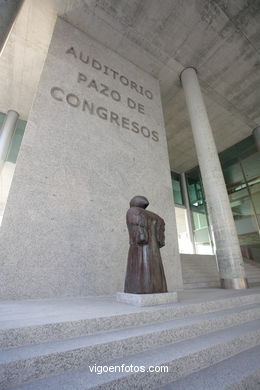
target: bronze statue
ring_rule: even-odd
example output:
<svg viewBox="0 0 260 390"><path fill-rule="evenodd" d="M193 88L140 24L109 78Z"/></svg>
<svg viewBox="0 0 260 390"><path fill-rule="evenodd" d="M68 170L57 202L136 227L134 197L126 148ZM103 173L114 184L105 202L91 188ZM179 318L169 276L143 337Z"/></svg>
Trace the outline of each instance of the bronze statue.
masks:
<svg viewBox="0 0 260 390"><path fill-rule="evenodd" d="M128 254L128 260L124 292L129 293L142 294L167 292L167 286L162 262L160 252L160 248L165 245L165 238L164 234L165 226L164 220L156 214L149 211L145 210L150 202L143 196L135 196L130 202L130 209L127 211L126 220L128 226L130 246Z"/></svg>

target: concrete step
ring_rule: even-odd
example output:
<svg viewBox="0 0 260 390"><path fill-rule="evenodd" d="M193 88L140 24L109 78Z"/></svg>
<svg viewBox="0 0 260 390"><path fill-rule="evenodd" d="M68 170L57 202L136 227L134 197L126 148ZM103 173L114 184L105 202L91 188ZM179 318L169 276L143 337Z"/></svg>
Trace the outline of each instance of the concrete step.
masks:
<svg viewBox="0 0 260 390"><path fill-rule="evenodd" d="M196 372L178 380L161 387L157 390L227 390L260 390L260 346L256 346L212 366Z"/></svg>
<svg viewBox="0 0 260 390"><path fill-rule="evenodd" d="M110 314L115 307L115 314L107 315L102 305L103 316L96 308L99 304L92 301L91 312L92 317L88 317L89 313L85 309L91 304L84 300L80 301L80 307L76 309L58 317L57 313L53 316L50 315L50 310L59 311L55 306L37 301L33 302L19 303L8 303L1 305L3 320L0 321L0 349L16 347L84 336L99 332L166 321L188 317L192 315L200 314L239 307L256 303L260 303L260 298L259 289L242 292L230 292L218 290L204 290L197 292L203 295L203 299L182 302L172 305L167 305L142 309L128 307L130 305L122 305L107 299L105 301ZM65 302L60 309L60 301L58 309L65 311ZM77 316L80 309L80 319L76 320L71 320ZM38 306L43 315L37 314ZM36 313L39 317L34 318L32 313ZM180 296L188 293L186 292L179 292ZM48 309L48 314L44 315L46 310L46 305ZM127 312L124 314L120 314L125 310L127 306ZM70 306L77 304L73 301ZM25 313L21 310L25 306ZM4 317L4 310L6 310L6 314ZM13 318L11 315L15 310ZM209 298L214 295L216 298ZM18 317L19 309L21 313ZM93 313L97 315L94 318Z"/></svg>
<svg viewBox="0 0 260 390"><path fill-rule="evenodd" d="M158 348L125 357L120 359L110 360L104 360L103 365L108 366L118 367L117 372L104 373L100 375L90 372L90 367L87 365L80 370L71 370L59 375L47 378L29 383L16 387L16 390L56 390L60 389L65 390L108 389L155 389L160 386L204 368L209 367L221 361L260 344L260 321L256 320L251 322L210 333L206 335L195 337ZM168 366L168 373L164 372L148 372L150 366ZM131 370L135 371L137 366L141 367L145 367L145 372L118 372L123 365L129 367L127 371Z"/></svg>
<svg viewBox="0 0 260 390"><path fill-rule="evenodd" d="M245 271L248 281L250 287L259 286L260 286L260 268L259 264L244 262L245 266Z"/></svg>
<svg viewBox="0 0 260 390"><path fill-rule="evenodd" d="M205 276L205 274L201 274L196 276L196 279L193 279L195 278L191 276L187 277L187 275L184 283L186 288L186 284L191 283L197 283L199 286L199 283L208 283L213 282L220 283L220 279L219 277L215 277L211 275Z"/></svg>
<svg viewBox="0 0 260 390"><path fill-rule="evenodd" d="M259 278L260 276L260 272L257 272L251 271L246 273L247 277Z"/></svg>
<svg viewBox="0 0 260 390"><path fill-rule="evenodd" d="M256 272L252 270L253 271L249 270L251 271L246 273L247 277L259 278L260 276L260 272Z"/></svg>
<svg viewBox="0 0 260 390"><path fill-rule="evenodd" d="M194 281L194 276L196 277L196 281L198 277L199 278L203 280L205 280L205 278L213 280L217 280L219 279L219 275L216 271L216 273L214 273L210 270L198 271L198 269L192 269L192 268L188 270L190 271L185 273L185 283L187 279L192 279L190 280ZM195 276L194 274L195 272Z"/></svg>
<svg viewBox="0 0 260 390"><path fill-rule="evenodd" d="M239 325L258 319L260 325L260 308L259 303L238 308L198 315L187 318L164 322L151 325L146 325L107 332L71 339L10 349L1 351L0 356L0 378L4 378L2 383L0 379L1 386L13 386L28 381L55 374L73 368L79 368L85 365L99 363L112 359L122 357L151 349L157 347L187 339L207 334L214 331Z"/></svg>
<svg viewBox="0 0 260 390"><path fill-rule="evenodd" d="M209 255L191 255L181 254L181 259L183 279L185 288L195 288L216 287L220 286L219 274L216 261L215 256Z"/></svg>
<svg viewBox="0 0 260 390"><path fill-rule="evenodd" d="M185 289L195 288L216 287L220 286L219 274L215 256L209 255L193 255L181 254L181 260L183 277ZM260 284L260 267L251 263L245 262L245 271L250 287L259 286Z"/></svg>
<svg viewBox="0 0 260 390"><path fill-rule="evenodd" d="M203 282L189 283L185 283L185 289L205 288L216 287L220 287L220 282L219 280L217 281L211 281Z"/></svg>
<svg viewBox="0 0 260 390"><path fill-rule="evenodd" d="M258 369L254 372L253 372L246 377L235 383L230 386L226 389L224 390L260 390L260 370Z"/></svg>
<svg viewBox="0 0 260 390"><path fill-rule="evenodd" d="M248 279L252 278L256 278L260 280L260 274L256 273L253 273L250 275L247 274L247 278L250 278Z"/></svg>
<svg viewBox="0 0 260 390"><path fill-rule="evenodd" d="M31 318L36 308L30 306L29 311L22 314L25 319L19 317L18 322L16 313L13 321L1 321L0 326L0 349L15 347L31 344L37 344L44 343L49 341L65 339L87 335L103 331L159 322L167 321L179 318L183 318L198 314L233 308L256 303L260 303L260 297L259 290L256 291L252 290L247 292L239 294L234 292L228 292L224 299L222 294L227 293L226 291L219 291L219 297L214 299L194 301L191 303L188 302L171 305L167 305L142 309L130 309L139 311L128 312L120 315L121 311L117 314L111 315L102 315L97 313L97 317L91 318L84 318L84 310L82 309L81 319L77 320L68 320L66 316L60 321L55 320L56 317L52 317L48 322L48 317L35 318L33 322ZM202 292L206 297L210 296L209 291ZM11 317L8 310L5 317ZM16 305L12 310L18 310ZM22 326L16 326L21 322ZM72 317L71 312L68 317ZM120 308L124 306L119 305Z"/></svg>
<svg viewBox="0 0 260 390"><path fill-rule="evenodd" d="M260 285L260 281L255 281L257 282L249 282L250 289L251 288L259 287Z"/></svg>
<svg viewBox="0 0 260 390"><path fill-rule="evenodd" d="M260 276L260 268L252 266L247 266L246 264L245 268L247 277L248 276L252 276L257 275L255 276Z"/></svg>
<svg viewBox="0 0 260 390"><path fill-rule="evenodd" d="M249 286L252 287L252 284L255 283L259 283L260 281L260 277L249 277L247 278L248 280Z"/></svg>

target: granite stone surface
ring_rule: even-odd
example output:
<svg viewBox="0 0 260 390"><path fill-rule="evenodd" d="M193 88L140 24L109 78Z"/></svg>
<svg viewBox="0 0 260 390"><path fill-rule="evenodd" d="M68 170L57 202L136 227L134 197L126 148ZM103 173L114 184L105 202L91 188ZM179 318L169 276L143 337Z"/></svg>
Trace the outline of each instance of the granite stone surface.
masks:
<svg viewBox="0 0 260 390"><path fill-rule="evenodd" d="M245 325L251 321L260 320L260 307L237 312L210 314L200 318L196 317L191 317L185 320L178 320L149 325L130 328L126 328L121 330L93 334L88 336L23 347L24 348L11 348L0 353L0 377L3 381L0 380L0 386L7 383L13 385L33 379L44 377L65 371L73 368L75 369L86 366L88 364L97 364L117 358L124 357L137 353L150 350L156 348L203 335L208 335L212 332L238 325Z"/></svg>
<svg viewBox="0 0 260 390"><path fill-rule="evenodd" d="M150 306L167 304L172 303L176 303L178 300L177 292L173 292L152 294L134 294L130 293L118 292L117 295L117 301L120 302L130 304L137 306Z"/></svg>
<svg viewBox="0 0 260 390"><path fill-rule="evenodd" d="M260 349L259 345L240 353L212 366L192 374L159 388L158 390L203 390L260 390L260 363L259 359Z"/></svg>
<svg viewBox="0 0 260 390"><path fill-rule="evenodd" d="M166 223L166 245L161 251L162 258L169 290L182 289L182 281L169 162L158 81L121 57L91 39L84 33L62 20L58 19L37 92L31 111L17 162L15 173L0 233L1 248L0 267L0 299L37 298L113 294L123 289L128 248L128 234L125 221L125 216L131 197L140 194L149 198L151 209L163 217Z"/></svg>
<svg viewBox="0 0 260 390"><path fill-rule="evenodd" d="M196 315L200 318L206 312L220 312L224 315L225 310L243 310L249 306L259 305L260 300L259 289L255 289L237 291L218 289L209 289L205 297L205 289L198 289L178 292L178 303L159 306L140 307L117 302L115 296L53 299L13 301L0 302L1 320L0 318L0 348L7 348L40 343L92 334L97 332L136 326L188 317Z"/></svg>
<svg viewBox="0 0 260 390"><path fill-rule="evenodd" d="M0 321L0 388L12 388L17 385L22 389L56 389L71 390L101 387L107 389L141 388L146 389L155 388L216 364L260 344L259 323L260 319L259 296L259 289L232 291L218 289L200 290L178 292L179 302L160 306L139 307L117 302L115 297L91 297L12 301L0 302L0 310L2 314ZM137 373L108 374L98 375L90 372L90 365L115 365L165 365L169 367L169 374ZM239 383L251 373L246 370L240 377Z"/></svg>
<svg viewBox="0 0 260 390"><path fill-rule="evenodd" d="M258 344L260 339L259 321L252 321L251 323L241 325L227 329L222 330L176 343L134 354L122 358L105 361L105 365L122 366L140 366L145 367L145 372L130 371L126 372L122 371L103 373L103 375L96 375L90 372L90 367L86 366L79 370L71 371L17 387L16 389L27 390L44 389L55 390L61 388L65 390L100 389L155 389L162 385L178 379L192 373L210 366L253 347ZM168 366L168 372L149 372L149 367L159 366Z"/></svg>

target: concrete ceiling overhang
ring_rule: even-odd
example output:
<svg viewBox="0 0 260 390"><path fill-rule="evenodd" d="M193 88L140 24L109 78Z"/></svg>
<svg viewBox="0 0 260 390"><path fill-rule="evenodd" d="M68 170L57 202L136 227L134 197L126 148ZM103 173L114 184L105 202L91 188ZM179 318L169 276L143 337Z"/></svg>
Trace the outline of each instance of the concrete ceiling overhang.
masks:
<svg viewBox="0 0 260 390"><path fill-rule="evenodd" d="M0 61L0 111L5 111L10 108L17 109L23 118L27 118L43 65L55 20L57 14L111 49L160 80L162 101L168 142L171 168L180 173L198 164L183 92L178 75L184 67L193 66L197 69L218 150L221 151L250 135L252 131L260 122L260 0L120 0L32 0L26 0L13 32Z"/></svg>

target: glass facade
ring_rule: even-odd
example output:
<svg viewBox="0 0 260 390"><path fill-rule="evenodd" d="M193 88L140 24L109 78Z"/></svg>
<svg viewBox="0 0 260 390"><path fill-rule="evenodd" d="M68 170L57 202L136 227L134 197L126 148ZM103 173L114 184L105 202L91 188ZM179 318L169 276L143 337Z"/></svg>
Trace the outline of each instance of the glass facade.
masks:
<svg viewBox="0 0 260 390"><path fill-rule="evenodd" d="M6 203L11 185L12 180L14 173L17 158L26 125L26 121L18 120L17 126L12 138L9 150L6 159L0 172L0 226L2 221L2 220ZM6 114L0 113L0 128L4 122Z"/></svg>
<svg viewBox="0 0 260 390"><path fill-rule="evenodd" d="M220 154L220 159L222 166L228 193L241 248L244 257L256 261L260 263L260 238L259 234L260 216L260 154L256 149L253 137L251 136L221 153Z"/></svg>
<svg viewBox="0 0 260 390"><path fill-rule="evenodd" d="M211 235L206 204L199 168L197 167L185 173L190 206L193 225L193 233L196 253L201 254L213 254Z"/></svg>
<svg viewBox="0 0 260 390"><path fill-rule="evenodd" d="M259 234L260 218L260 154L256 149L253 137L251 136L219 154L233 215L242 252L244 257L256 261L260 263L260 238ZM213 237L210 225L199 167L196 167L185 173L193 231L194 240L196 253L200 254L213 253ZM176 205L185 205L180 201L182 192L181 187L180 175L172 173L173 192ZM181 213L176 213L177 219L177 227L180 225L183 232L183 218L181 219L179 215ZM179 237L181 251L185 251ZM186 253L190 253L186 246Z"/></svg>
<svg viewBox="0 0 260 390"><path fill-rule="evenodd" d="M212 244L209 230L206 204L199 170L198 168L195 168L185 174L187 191L188 191L189 203L188 211L183 198L183 192L181 180L181 175L174 172L171 173L172 177L173 193L176 207L175 210L177 225L179 248L181 253L194 253L194 250L198 254L212 254ZM190 231L188 221L188 213L191 212L192 232ZM193 236L195 248L193 250L192 238L191 235Z"/></svg>
<svg viewBox="0 0 260 390"><path fill-rule="evenodd" d="M183 194L181 182L181 175L177 173L173 172L171 172L172 184L174 198L175 204L184 206L184 203Z"/></svg>
<svg viewBox="0 0 260 390"><path fill-rule="evenodd" d="M173 172L171 172L172 183L173 193L175 205L175 212L177 222L177 227L179 250L182 253L192 253L190 248L191 244L190 237L188 222L188 218L187 211L185 207L181 178L180 174Z"/></svg>
<svg viewBox="0 0 260 390"><path fill-rule="evenodd" d="M175 207L175 212L177 224L178 241L179 247L179 252L182 253L186 253L190 254L194 253L190 234L188 220L188 213L185 207Z"/></svg>

